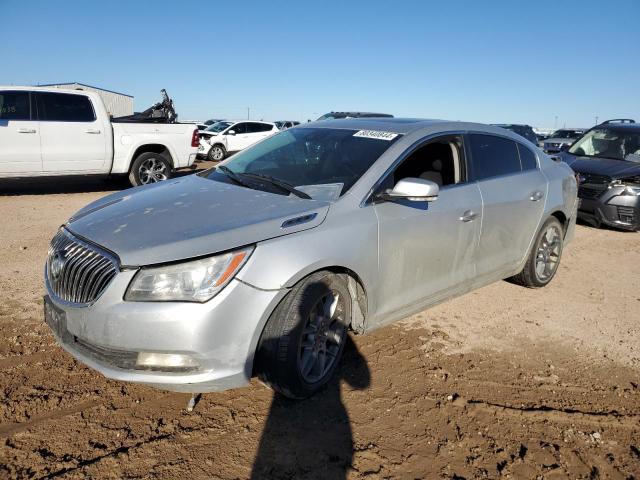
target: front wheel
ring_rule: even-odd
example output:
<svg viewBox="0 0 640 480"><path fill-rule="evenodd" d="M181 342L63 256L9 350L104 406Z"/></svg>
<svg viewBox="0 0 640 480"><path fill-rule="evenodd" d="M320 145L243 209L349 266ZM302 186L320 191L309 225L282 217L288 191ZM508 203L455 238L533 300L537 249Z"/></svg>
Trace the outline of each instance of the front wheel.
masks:
<svg viewBox="0 0 640 480"><path fill-rule="evenodd" d="M255 371L261 379L275 390L289 398L300 399L308 397L316 392L330 380L336 368L346 341L347 329L351 320L351 297L345 280L340 276L327 272L319 272L311 275L297 284L274 311L266 324L257 348Z"/></svg>
<svg viewBox="0 0 640 480"><path fill-rule="evenodd" d="M137 186L160 182L171 178L172 171L170 162L161 154L150 152L146 152L138 156L133 163L129 176L129 181L133 186Z"/></svg>
<svg viewBox="0 0 640 480"><path fill-rule="evenodd" d="M551 217L544 224L540 230L536 238L526 263L522 271L518 274L511 278L514 282L527 287L536 288L544 286L548 284L556 274L560 261L563 249L563 238L564 230L558 219Z"/></svg>
<svg viewBox="0 0 640 480"><path fill-rule="evenodd" d="M224 147L222 145L216 144L211 147L207 155L208 160L213 161L223 161L226 155L226 151Z"/></svg>

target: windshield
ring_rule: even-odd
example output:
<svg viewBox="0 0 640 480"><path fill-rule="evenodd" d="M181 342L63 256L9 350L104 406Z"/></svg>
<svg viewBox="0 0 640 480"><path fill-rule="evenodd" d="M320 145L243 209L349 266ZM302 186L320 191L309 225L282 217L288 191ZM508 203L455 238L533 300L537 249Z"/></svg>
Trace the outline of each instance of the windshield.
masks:
<svg viewBox="0 0 640 480"><path fill-rule="evenodd" d="M394 133L318 128L301 128L286 130L234 155L224 164L232 173L268 176L296 187L319 185L337 185L341 195L348 191L352 186L400 136ZM213 170L206 173L206 177L224 181L224 172ZM280 189L274 193L281 193Z"/></svg>
<svg viewBox="0 0 640 480"><path fill-rule="evenodd" d="M580 139L569 149L569 153L579 156L599 157L631 161L636 162L640 162L640 131L623 131L599 128L591 130Z"/></svg>
<svg viewBox="0 0 640 480"><path fill-rule="evenodd" d="M218 133L222 131L226 128L232 125L232 123L230 122L226 122L222 121L213 124L208 127L205 131L210 132Z"/></svg>
<svg viewBox="0 0 640 480"><path fill-rule="evenodd" d="M579 136L581 134L573 130L558 130L551 135L551 138L574 138Z"/></svg>

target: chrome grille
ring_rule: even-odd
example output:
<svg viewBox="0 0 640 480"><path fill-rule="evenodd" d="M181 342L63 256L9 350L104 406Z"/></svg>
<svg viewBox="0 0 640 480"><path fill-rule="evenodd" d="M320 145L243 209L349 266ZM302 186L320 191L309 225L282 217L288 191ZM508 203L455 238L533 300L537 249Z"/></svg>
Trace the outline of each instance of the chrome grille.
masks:
<svg viewBox="0 0 640 480"><path fill-rule="evenodd" d="M76 238L62 228L52 240L48 253L46 265L46 272L48 284L53 294L61 300L76 304L87 304L93 302L100 296L117 273L117 261L110 254Z"/></svg>

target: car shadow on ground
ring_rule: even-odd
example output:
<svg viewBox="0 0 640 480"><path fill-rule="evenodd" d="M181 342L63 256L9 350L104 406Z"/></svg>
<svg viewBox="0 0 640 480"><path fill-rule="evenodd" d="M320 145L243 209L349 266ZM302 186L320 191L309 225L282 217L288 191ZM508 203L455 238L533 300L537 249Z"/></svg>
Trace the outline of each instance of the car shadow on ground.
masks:
<svg viewBox="0 0 640 480"><path fill-rule="evenodd" d="M34 195L63 194L103 192L118 191L132 188L127 176L115 176L111 177L105 176L78 175L74 176L35 177L27 178L12 178L0 179L0 197L5 196ZM175 178L200 172L212 166L211 162L195 163L195 168L188 168L175 171L173 177Z"/></svg>
<svg viewBox="0 0 640 480"><path fill-rule="evenodd" d="M342 380L353 389L366 389L370 383L370 373L366 361L348 335L347 341L341 362L336 371L334 377L325 388L310 398L300 401L291 400L279 394L274 395L254 463L251 479L289 479L293 478L334 479L345 479L352 464L354 449L352 430L348 414L342 401L340 389Z"/></svg>

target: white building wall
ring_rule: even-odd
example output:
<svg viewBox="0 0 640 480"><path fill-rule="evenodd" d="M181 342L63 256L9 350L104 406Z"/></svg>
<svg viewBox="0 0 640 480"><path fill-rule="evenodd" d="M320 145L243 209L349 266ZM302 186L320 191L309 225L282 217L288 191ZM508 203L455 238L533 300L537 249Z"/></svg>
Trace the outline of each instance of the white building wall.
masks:
<svg viewBox="0 0 640 480"><path fill-rule="evenodd" d="M78 89L95 92L99 94L105 104L107 111L114 117L118 117L128 115L132 115L134 112L134 101L133 97L84 85L77 83L68 83L64 84L47 85L61 88L74 90Z"/></svg>

